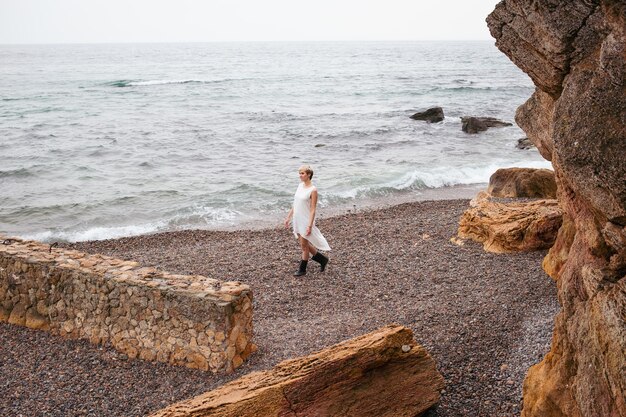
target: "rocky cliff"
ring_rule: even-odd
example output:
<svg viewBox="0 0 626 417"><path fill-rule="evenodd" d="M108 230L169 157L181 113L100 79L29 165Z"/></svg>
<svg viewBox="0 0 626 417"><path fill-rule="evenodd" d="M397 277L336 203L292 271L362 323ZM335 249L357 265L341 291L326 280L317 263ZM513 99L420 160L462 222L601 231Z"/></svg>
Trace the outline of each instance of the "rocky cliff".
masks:
<svg viewBox="0 0 626 417"><path fill-rule="evenodd" d="M556 175L559 203L564 212L564 224L555 244L544 262L547 271L557 281L561 311L556 318L551 350L542 362L530 369L524 384L524 416L626 416L626 63L626 0L503 0L486 20L498 48L531 77L537 89L528 101L518 109L516 119L545 158L552 161Z"/></svg>

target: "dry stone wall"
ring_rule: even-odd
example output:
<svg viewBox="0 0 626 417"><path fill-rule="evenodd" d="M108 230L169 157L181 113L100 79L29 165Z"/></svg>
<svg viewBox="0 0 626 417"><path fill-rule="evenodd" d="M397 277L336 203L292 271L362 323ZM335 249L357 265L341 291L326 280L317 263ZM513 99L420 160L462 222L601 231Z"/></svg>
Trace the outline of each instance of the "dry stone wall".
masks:
<svg viewBox="0 0 626 417"><path fill-rule="evenodd" d="M248 286L237 282L222 282L207 277L169 274L150 267L143 267L136 262L125 261L100 255L91 255L72 250L53 248L41 243L0 236L0 321L48 331L65 337L86 339L95 344L108 343L131 358L151 360L217 372L229 372L238 367L255 349L252 339L252 292Z"/></svg>

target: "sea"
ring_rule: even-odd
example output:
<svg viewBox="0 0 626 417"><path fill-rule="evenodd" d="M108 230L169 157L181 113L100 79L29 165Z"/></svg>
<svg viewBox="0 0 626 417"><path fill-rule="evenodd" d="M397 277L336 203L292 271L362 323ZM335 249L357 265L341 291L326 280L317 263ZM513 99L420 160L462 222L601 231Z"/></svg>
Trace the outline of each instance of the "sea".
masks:
<svg viewBox="0 0 626 417"><path fill-rule="evenodd" d="M258 228L278 225L290 207L298 181L298 167L311 164L319 194L320 216L422 199L466 198L485 186L493 172L500 167L552 167L535 150L516 149L517 140L525 135L514 122L515 110L533 93L532 81L489 41L438 42L277 42L149 44L0 45L0 234L50 242L96 240L174 230ZM462 132L460 116L491 116L514 124L473 135ZM436 106L444 108L445 121L431 124L410 119L411 114Z"/></svg>

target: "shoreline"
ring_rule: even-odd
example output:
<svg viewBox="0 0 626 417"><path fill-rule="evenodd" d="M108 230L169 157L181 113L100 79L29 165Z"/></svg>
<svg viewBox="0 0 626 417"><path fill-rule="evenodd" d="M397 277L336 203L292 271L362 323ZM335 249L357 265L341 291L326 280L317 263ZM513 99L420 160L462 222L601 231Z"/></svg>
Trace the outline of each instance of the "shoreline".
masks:
<svg viewBox="0 0 626 417"><path fill-rule="evenodd" d="M488 183L476 183L478 184L458 185L435 188L428 188L412 191L403 191L392 195L364 198L327 207L318 206L316 221L354 213L388 209L398 205L421 202L432 201L458 200L463 199L471 200L480 191L488 187ZM284 213L270 215L263 220L257 219L243 222L232 226L201 229L196 230L226 231L253 230L257 231L281 226L285 214L288 210L288 206ZM163 231L154 233L161 233L176 232L195 229L178 229L180 230Z"/></svg>
<svg viewBox="0 0 626 417"><path fill-rule="evenodd" d="M59 242L65 244L112 240L141 236L148 236L163 233L181 232L188 230L223 231L255 230L256 231L273 228L282 225L284 217L290 207L286 203L285 210L279 212L265 213L254 218L250 218L249 214L242 214L241 219L235 224L229 224L201 227L197 225L188 225L180 227L142 232L146 225L142 224L133 225L103 226L95 226L85 231L63 232L56 232L61 234L70 233L75 235L80 234L89 234L89 230L113 230L120 229L126 231L133 228L140 231L133 233L123 233L109 237L78 239L69 239L55 236L42 238L38 237L50 231L32 232L21 234L1 232L6 235L26 240L35 240L45 243ZM375 197L361 198L326 207L319 205L317 220L326 219L350 213L384 209L397 205L414 202L462 199L471 199L481 190L487 188L487 183L468 184L436 188L428 188L417 190L401 190L394 194Z"/></svg>
<svg viewBox="0 0 626 417"><path fill-rule="evenodd" d="M381 209L363 210L320 219L318 225L332 247L330 262L324 274L314 262L305 277L299 279L292 276L299 260L298 246L290 231L277 226L271 229L226 231L190 230L65 245L86 252L96 252L159 267L172 273L199 274L224 280L240 280L250 285L254 294L254 334L259 350L232 376L216 376L200 371L128 359L107 347L91 346L85 341L68 341L40 332L0 323L0 338L7 341L0 349L0 357L10 358L0 366L0 375L11 387L0 400L0 411L7 414L46 412L51 416L100 410L102 416L145 415L174 402L205 392L252 371L267 369L286 359L301 356L394 322L412 328L416 340L431 353L447 382L440 403L428 416L519 416L522 381L529 366L540 361L550 347L553 319L558 309L555 284L540 268L545 251L500 255L484 252L480 244L453 245L449 239L456 234L460 214L467 208L468 200L455 199L404 203ZM46 369L33 376L32 369Z"/></svg>

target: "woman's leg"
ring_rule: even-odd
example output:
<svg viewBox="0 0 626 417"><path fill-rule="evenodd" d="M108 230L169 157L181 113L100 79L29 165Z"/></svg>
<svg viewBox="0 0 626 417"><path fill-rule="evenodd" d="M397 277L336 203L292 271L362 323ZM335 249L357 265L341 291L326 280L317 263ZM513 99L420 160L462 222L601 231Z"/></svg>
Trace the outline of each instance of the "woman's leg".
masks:
<svg viewBox="0 0 626 417"><path fill-rule="evenodd" d="M293 275L296 276L301 276L306 274L306 270L309 257L309 245L308 241L304 238L298 234L298 238L302 251L302 255L299 268Z"/></svg>
<svg viewBox="0 0 626 417"><path fill-rule="evenodd" d="M302 260L308 261L309 257L309 253L310 245L308 241L308 240L301 236L298 236L298 237L302 252Z"/></svg>
<svg viewBox="0 0 626 417"><path fill-rule="evenodd" d="M321 272L324 272L327 263L328 263L329 259L320 252L312 245L309 242L309 252L311 255L311 259L319 263L320 263L321 268Z"/></svg>

